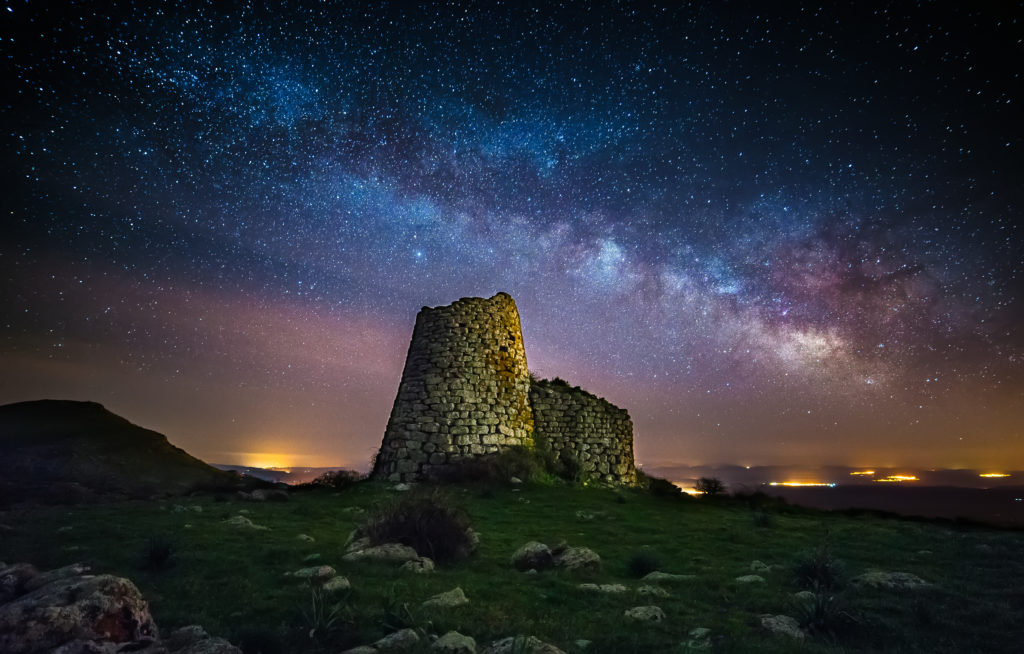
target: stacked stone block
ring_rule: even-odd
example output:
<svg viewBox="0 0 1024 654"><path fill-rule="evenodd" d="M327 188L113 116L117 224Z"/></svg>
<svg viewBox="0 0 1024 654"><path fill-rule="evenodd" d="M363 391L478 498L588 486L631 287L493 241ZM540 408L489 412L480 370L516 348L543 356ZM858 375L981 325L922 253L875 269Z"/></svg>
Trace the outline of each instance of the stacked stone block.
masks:
<svg viewBox="0 0 1024 654"><path fill-rule="evenodd" d="M587 392L560 382L537 381L531 387L531 399L537 444L550 449L556 456L576 458L581 466L583 478L617 484L634 484L636 480L633 452L633 425L627 411Z"/></svg>
<svg viewBox="0 0 1024 654"><path fill-rule="evenodd" d="M410 481L435 475L459 459L496 452L509 445L532 445L533 417L529 399L530 382L518 311L513 299L504 292L489 298L464 298L448 306L422 309L418 314L399 389L374 468L374 477L397 481Z"/></svg>

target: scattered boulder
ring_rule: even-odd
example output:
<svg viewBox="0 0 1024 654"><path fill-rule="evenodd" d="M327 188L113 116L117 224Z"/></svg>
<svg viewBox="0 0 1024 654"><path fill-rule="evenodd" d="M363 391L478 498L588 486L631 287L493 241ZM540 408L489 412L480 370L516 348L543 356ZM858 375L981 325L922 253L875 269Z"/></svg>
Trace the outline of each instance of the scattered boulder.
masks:
<svg viewBox="0 0 1024 654"><path fill-rule="evenodd" d="M174 631L164 643L171 654L241 654L241 650L232 645L225 639L211 636L201 627L197 625L190 625Z"/></svg>
<svg viewBox="0 0 1024 654"><path fill-rule="evenodd" d="M426 574L434 572L435 568L435 564L433 560L428 557L418 557L420 558L403 563L400 569L404 571L411 572L417 574Z"/></svg>
<svg viewBox="0 0 1024 654"><path fill-rule="evenodd" d="M581 510L575 511L575 516L578 520L583 521L592 521L596 517L594 513L588 512Z"/></svg>
<svg viewBox="0 0 1024 654"><path fill-rule="evenodd" d="M52 582L84 575L88 573L90 569L89 567L79 563L75 563L64 567L40 573L28 579L24 584L24 592L31 592Z"/></svg>
<svg viewBox="0 0 1024 654"><path fill-rule="evenodd" d="M652 605L647 606L639 606L628 609L624 612L624 616L628 619L639 622L662 622L666 617L665 613L660 607Z"/></svg>
<svg viewBox="0 0 1024 654"><path fill-rule="evenodd" d="M756 560L751 562L750 567L750 571L753 573L767 573L771 571L770 566L758 560Z"/></svg>
<svg viewBox="0 0 1024 654"><path fill-rule="evenodd" d="M852 584L866 586L877 588L901 590L908 589L916 589L930 586L930 584L914 574L903 572L892 572L874 571L860 575L852 580Z"/></svg>
<svg viewBox="0 0 1024 654"><path fill-rule="evenodd" d="M816 598L815 594L811 591L807 590L802 590L793 594L793 597L798 601L804 603L808 603L813 602Z"/></svg>
<svg viewBox="0 0 1024 654"><path fill-rule="evenodd" d="M426 607L443 608L448 608L460 606L470 603L460 586L451 590L435 595L423 602L422 606Z"/></svg>
<svg viewBox="0 0 1024 654"><path fill-rule="evenodd" d="M642 577L642 580L650 583L680 583L692 580L696 578L696 575L690 575L674 574L658 571L654 571Z"/></svg>
<svg viewBox="0 0 1024 654"><path fill-rule="evenodd" d="M696 650L701 650L710 649L712 644L710 637L711 629L700 627L695 627L688 632L689 638L686 644L687 649Z"/></svg>
<svg viewBox="0 0 1024 654"><path fill-rule="evenodd" d="M763 628L775 634L788 636L797 639L802 640L806 637L804 633L800 628L798 622L794 618L784 615L765 615L761 617L761 624Z"/></svg>
<svg viewBox="0 0 1024 654"><path fill-rule="evenodd" d="M27 582L31 579L39 574L38 570L30 564L24 563L19 563L0 568L0 602L5 602L13 598L22 593Z"/></svg>
<svg viewBox="0 0 1024 654"><path fill-rule="evenodd" d="M523 483L521 479L517 477L513 476L509 478L509 483L513 485L519 485Z"/></svg>
<svg viewBox="0 0 1024 654"><path fill-rule="evenodd" d="M320 566L306 567L287 574L292 577L309 580L312 582L325 581L336 576L336 570L332 567L325 564Z"/></svg>
<svg viewBox="0 0 1024 654"><path fill-rule="evenodd" d="M525 636L520 635L505 638L494 642L479 653L481 654L566 654L563 650L532 636Z"/></svg>
<svg viewBox="0 0 1024 654"><path fill-rule="evenodd" d="M559 554L555 555L554 562L557 567L561 567L571 571L596 571L600 570L601 562L599 555L591 549L584 547L569 547Z"/></svg>
<svg viewBox="0 0 1024 654"><path fill-rule="evenodd" d="M758 575L750 574L752 575L746 575L740 576L735 578L735 581L741 583L762 583L766 581L762 576Z"/></svg>
<svg viewBox="0 0 1024 654"><path fill-rule="evenodd" d="M430 650L452 654L476 654L476 643L473 638L462 634L456 631L449 631L434 642L431 646Z"/></svg>
<svg viewBox="0 0 1024 654"><path fill-rule="evenodd" d="M313 543L316 541L313 537L306 534L299 534L296 539L308 543Z"/></svg>
<svg viewBox="0 0 1024 654"><path fill-rule="evenodd" d="M346 546L346 552L348 553L362 551L372 546L372 541L367 537L362 537L358 538L355 538L349 541Z"/></svg>
<svg viewBox="0 0 1024 654"><path fill-rule="evenodd" d="M581 590L610 594L623 593L627 591L627 587L621 584L601 584L586 583L578 585Z"/></svg>
<svg viewBox="0 0 1024 654"><path fill-rule="evenodd" d="M344 513L357 514L361 514L366 511L361 507L355 506L345 507L345 508L341 510L343 514Z"/></svg>
<svg viewBox="0 0 1024 654"><path fill-rule="evenodd" d="M668 592L661 587L650 585L642 585L636 589L637 594L644 596L649 596L661 598L666 598L670 596Z"/></svg>
<svg viewBox="0 0 1024 654"><path fill-rule="evenodd" d="M18 654L52 650L73 641L82 641L84 651L89 641L124 643L156 640L158 632L144 600L135 585L128 580L110 575L68 577L58 579L0 605L0 651L10 654Z"/></svg>
<svg viewBox="0 0 1024 654"><path fill-rule="evenodd" d="M406 651L411 650L419 644L420 638L416 631L410 628L405 628L382 638L374 643L372 647L378 651L383 652L389 652Z"/></svg>
<svg viewBox="0 0 1024 654"><path fill-rule="evenodd" d="M406 492L411 490L412 486L407 483L399 483L392 487L391 486L391 490L399 492Z"/></svg>
<svg viewBox="0 0 1024 654"><path fill-rule="evenodd" d="M359 646L345 650L340 654L378 654L379 650L374 647L366 645L362 645L364 646Z"/></svg>
<svg viewBox="0 0 1024 654"><path fill-rule="evenodd" d="M244 528L256 530L269 530L269 528L265 526L253 523L250 519L242 515L237 515L225 520L225 523L231 526L239 528Z"/></svg>
<svg viewBox="0 0 1024 654"><path fill-rule="evenodd" d="M550 568L554 566L554 558L550 549L546 544L535 541L529 541L521 546L511 557L511 563L517 570L524 571L531 569L538 570Z"/></svg>
<svg viewBox="0 0 1024 654"><path fill-rule="evenodd" d="M351 551L341 558L345 561L351 562L368 561L375 561L391 563L402 563L416 560L420 558L416 550L409 546L396 543L387 543Z"/></svg>
<svg viewBox="0 0 1024 654"><path fill-rule="evenodd" d="M321 587L324 592L331 593L337 592L351 588L351 584L347 578L343 576L334 576L324 582Z"/></svg>
<svg viewBox="0 0 1024 654"><path fill-rule="evenodd" d="M323 557L320 553L311 553L303 558L303 563L315 563L321 561Z"/></svg>

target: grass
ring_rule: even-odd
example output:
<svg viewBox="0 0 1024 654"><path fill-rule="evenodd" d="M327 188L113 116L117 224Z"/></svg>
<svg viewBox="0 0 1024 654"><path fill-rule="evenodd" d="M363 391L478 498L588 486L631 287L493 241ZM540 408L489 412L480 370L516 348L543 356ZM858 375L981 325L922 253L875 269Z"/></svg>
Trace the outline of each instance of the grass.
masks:
<svg viewBox="0 0 1024 654"><path fill-rule="evenodd" d="M210 633L236 639L257 627L274 636L286 652L332 652L374 641L401 625L441 634L453 628L483 643L518 634L532 635L574 654L577 639L591 640L588 652L682 652L690 629L709 627L716 652L873 652L1017 652L1020 610L1024 607L1024 533L869 515L851 516L785 507L771 508L772 529L756 528L747 502L726 499L670 501L637 491L553 485L525 485L520 489L496 487L483 494L474 485L447 487L482 537L476 555L422 576L402 572L394 565L342 562L347 535L378 508L396 498L383 484L361 483L341 493L325 488L294 494L288 503L218 502L212 497L189 498L203 511L172 511L183 500L66 507L19 507L1 513L0 561L28 561L46 569L77 562L134 580L150 602L155 619L165 633L185 624L202 624ZM871 569L911 572L934 584L929 590L897 593L843 586L842 612L857 619L841 629L822 628L803 645L763 632L758 625L760 614L797 615L793 595L800 587L792 572L805 556L826 544L849 578ZM509 556L526 540L590 547L603 557L602 572L579 578L560 570L525 576L510 567ZM314 552L348 578L353 588L341 600L330 629L310 633L310 587L283 574L304 567L303 559ZM697 575L689 582L667 587L668 599L579 591L580 581L640 585L628 572L638 552L655 552L664 572ZM174 534L173 567L140 566L140 557L156 534ZM623 620L624 609L654 602L669 616L660 625L634 625ZM422 600L460 585L472 603L455 609L424 609ZM734 578L749 573L753 559L775 567L761 584L739 584ZM270 531L241 530L223 522L240 511ZM831 604L812 617L827 626ZM577 512L596 515L594 520L578 520ZM310 534L317 542L299 541L298 534Z"/></svg>

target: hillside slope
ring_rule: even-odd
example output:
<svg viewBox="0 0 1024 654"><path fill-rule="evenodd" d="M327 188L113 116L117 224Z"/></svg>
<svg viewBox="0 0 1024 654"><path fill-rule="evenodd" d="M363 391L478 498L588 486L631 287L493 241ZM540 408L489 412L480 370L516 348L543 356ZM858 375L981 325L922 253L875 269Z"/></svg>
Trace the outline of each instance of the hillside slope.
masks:
<svg viewBox="0 0 1024 654"><path fill-rule="evenodd" d="M55 400L41 400L0 406L0 498L9 502L30 499L42 501L70 502L83 501L105 496L149 497L154 495L179 494L198 488L228 487L238 485L237 476L218 470L174 446L161 434L138 426L110 412L99 403Z"/></svg>

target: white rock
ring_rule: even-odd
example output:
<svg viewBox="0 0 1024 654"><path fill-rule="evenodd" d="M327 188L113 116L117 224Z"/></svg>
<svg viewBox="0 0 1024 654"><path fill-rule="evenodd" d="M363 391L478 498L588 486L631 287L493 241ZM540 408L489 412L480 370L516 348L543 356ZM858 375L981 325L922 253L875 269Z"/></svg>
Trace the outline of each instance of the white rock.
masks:
<svg viewBox="0 0 1024 654"><path fill-rule="evenodd" d="M511 564L517 569L523 571L531 569L544 569L553 567L554 563L554 558L550 549L546 544L535 541L529 541L518 548L511 558Z"/></svg>
<svg viewBox="0 0 1024 654"><path fill-rule="evenodd" d="M636 589L637 594L644 596L649 596L663 598L669 597L669 593L661 587L650 585L642 585Z"/></svg>
<svg viewBox="0 0 1024 654"><path fill-rule="evenodd" d="M566 654L563 650L532 636L525 636L520 635L506 638L493 642L479 654Z"/></svg>
<svg viewBox="0 0 1024 654"><path fill-rule="evenodd" d="M750 567L750 571L754 573L768 573L771 569L768 565L760 561L756 560L751 562Z"/></svg>
<svg viewBox="0 0 1024 654"><path fill-rule="evenodd" d="M411 650L419 643L420 639L417 633L413 629L407 628L388 635L373 643L373 647L379 651L388 652L404 651Z"/></svg>
<svg viewBox="0 0 1024 654"><path fill-rule="evenodd" d="M805 638L804 632L799 628L799 624L794 618L784 615L766 615L761 617L761 624L763 628L775 634L784 635L801 640Z"/></svg>
<svg viewBox="0 0 1024 654"><path fill-rule="evenodd" d="M403 563L400 569L406 571L418 574L428 574L434 572L435 568L435 564L433 560L428 557L419 557L418 559L409 561Z"/></svg>
<svg viewBox="0 0 1024 654"><path fill-rule="evenodd" d="M337 592L351 588L351 584L347 578L343 576L334 576L326 581L322 586L323 591L330 593Z"/></svg>
<svg viewBox="0 0 1024 654"><path fill-rule="evenodd" d="M685 643L688 650L700 650L709 649L711 646L710 636L711 630L707 628L697 627L690 630L689 635L690 639Z"/></svg>
<svg viewBox="0 0 1024 654"><path fill-rule="evenodd" d="M518 485L523 483L521 479L517 477L513 476L509 479L510 483L514 485Z"/></svg>
<svg viewBox="0 0 1024 654"><path fill-rule="evenodd" d="M577 571L581 570L592 571L596 571L600 569L601 561L599 555L591 549L584 547L570 547L554 557L555 565L571 571Z"/></svg>
<svg viewBox="0 0 1024 654"><path fill-rule="evenodd" d="M659 606L650 605L648 606L639 606L628 609L624 612L624 616L631 620L639 622L660 622L666 618L664 611Z"/></svg>
<svg viewBox="0 0 1024 654"><path fill-rule="evenodd" d="M470 603L460 586L449 591L435 595L423 602L422 606L427 607L447 608L461 606Z"/></svg>
<svg viewBox="0 0 1024 654"><path fill-rule="evenodd" d="M399 483L392 487L391 486L391 490L401 492L405 492L411 490L411 485L407 483Z"/></svg>
<svg viewBox="0 0 1024 654"><path fill-rule="evenodd" d="M395 563L401 563L418 559L419 555L414 549L408 546L396 543L387 543L380 545L346 553L342 558L346 562L371 561L377 561Z"/></svg>
<svg viewBox="0 0 1024 654"><path fill-rule="evenodd" d="M256 530L269 530L268 527L253 523L249 518L241 515L236 515L226 520L225 523L231 526L239 528L244 528Z"/></svg>
<svg viewBox="0 0 1024 654"><path fill-rule="evenodd" d="M762 583L766 580L762 577L758 575L750 574L752 575L745 575L736 577L735 581L742 583Z"/></svg>
<svg viewBox="0 0 1024 654"><path fill-rule="evenodd" d="M697 575L686 575L666 573L666 572L655 571L648 574L642 578L642 581L653 583L680 583L695 579Z"/></svg>
<svg viewBox="0 0 1024 654"><path fill-rule="evenodd" d="M452 654L476 654L476 643L473 638L462 634L456 631L449 631L434 642L431 646L430 650Z"/></svg>
<svg viewBox="0 0 1024 654"><path fill-rule="evenodd" d="M312 543L316 541L313 537L306 534L299 534L297 537L298 540L305 542Z"/></svg>
<svg viewBox="0 0 1024 654"><path fill-rule="evenodd" d="M627 587L621 584L601 584L586 583L578 585L581 590L610 594L623 593L627 591Z"/></svg>
<svg viewBox="0 0 1024 654"><path fill-rule="evenodd" d="M326 565L316 566L303 568L290 573L289 576L302 579L319 580L326 580L336 576L336 571L333 567Z"/></svg>

